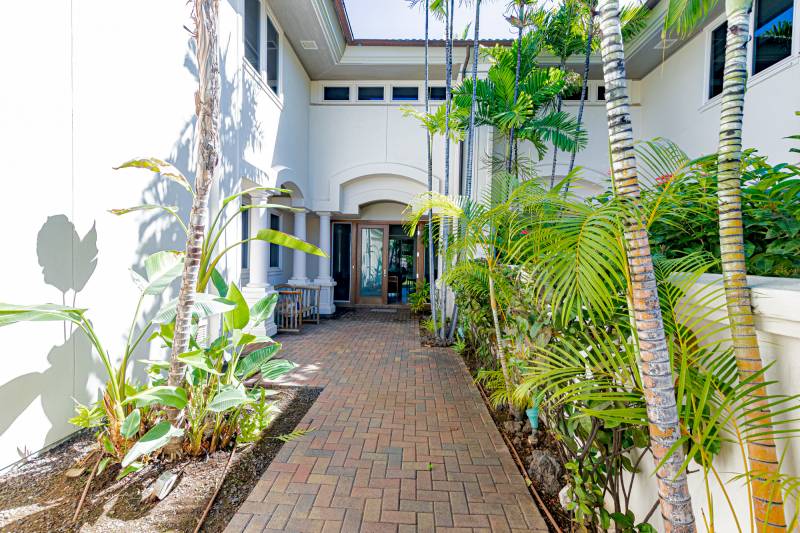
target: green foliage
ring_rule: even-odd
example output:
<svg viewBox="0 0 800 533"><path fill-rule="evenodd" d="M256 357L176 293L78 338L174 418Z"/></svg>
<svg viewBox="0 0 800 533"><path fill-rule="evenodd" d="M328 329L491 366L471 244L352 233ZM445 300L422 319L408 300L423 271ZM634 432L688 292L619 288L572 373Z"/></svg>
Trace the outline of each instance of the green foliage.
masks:
<svg viewBox="0 0 800 533"><path fill-rule="evenodd" d="M430 302L430 284L426 282L420 287L418 286L416 290L409 295L409 302L411 311L416 314L422 313Z"/></svg>
<svg viewBox="0 0 800 533"><path fill-rule="evenodd" d="M742 172L742 205L747 271L753 275L788 277L800 277L800 166L789 164L772 165L753 151L748 151L743 155ZM680 217L670 216L654 222L651 227L651 241L653 249L668 257L677 257L702 251L719 258L718 208L716 196L716 171L714 157L692 161L677 172L666 172L654 187L666 190L664 208L669 211L678 206L691 210L691 216ZM712 272L720 272L719 267L713 267Z"/></svg>

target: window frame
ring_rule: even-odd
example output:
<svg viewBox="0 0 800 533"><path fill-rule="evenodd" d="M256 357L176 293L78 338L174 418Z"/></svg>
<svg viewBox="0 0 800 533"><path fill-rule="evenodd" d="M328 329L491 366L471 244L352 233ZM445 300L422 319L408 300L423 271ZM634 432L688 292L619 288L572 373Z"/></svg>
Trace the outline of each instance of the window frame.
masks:
<svg viewBox="0 0 800 533"><path fill-rule="evenodd" d="M335 104L338 103L353 102L353 92L351 84L322 84L321 87L321 101L324 103L331 103ZM347 89L348 93L347 99L326 99L325 92L327 88Z"/></svg>
<svg viewBox="0 0 800 533"><path fill-rule="evenodd" d="M283 50L285 35L280 25L268 6L266 0L256 0L259 4L259 64L258 69L247 59L243 49L242 59L245 69L253 78L268 94L274 98L280 107L283 103L284 57ZM271 87L267 76L268 58L267 36L269 23L274 27L277 37L277 76L276 91ZM242 9L242 45L245 46L246 16L245 9Z"/></svg>
<svg viewBox="0 0 800 533"><path fill-rule="evenodd" d="M391 102L420 102L420 92L425 92L420 90L419 85L391 85ZM395 98L395 89L416 89L416 98Z"/></svg>
<svg viewBox="0 0 800 533"><path fill-rule="evenodd" d="M767 67L756 73L755 71L756 61L756 43L755 38L756 26L756 13L762 0L754 0L750 15L750 38L747 43L747 62L748 81L753 78L757 79L763 74L776 70L780 70L779 65L783 65L793 59L796 59L800 51L800 46L797 41L800 40L800 32L798 28L798 24L800 20L798 13L800 6L796 0L792 0L792 31L790 49L789 54Z"/></svg>
<svg viewBox="0 0 800 533"><path fill-rule="evenodd" d="M283 248L279 245L272 243L268 243L268 272L281 272L283 268ZM275 229L278 231L282 231L283 223L283 218L281 214L269 209L268 214L269 229ZM273 250L273 245L277 251L277 266L272 266ZM278 222L278 228L273 228L272 225L273 216L277 218Z"/></svg>
<svg viewBox="0 0 800 533"><path fill-rule="evenodd" d="M364 102L368 103L372 102L377 103L384 103L387 101L386 96L386 86L377 84L373 85L364 85L358 84L356 87L356 102ZM361 98L361 89L368 90L381 90L381 98Z"/></svg>

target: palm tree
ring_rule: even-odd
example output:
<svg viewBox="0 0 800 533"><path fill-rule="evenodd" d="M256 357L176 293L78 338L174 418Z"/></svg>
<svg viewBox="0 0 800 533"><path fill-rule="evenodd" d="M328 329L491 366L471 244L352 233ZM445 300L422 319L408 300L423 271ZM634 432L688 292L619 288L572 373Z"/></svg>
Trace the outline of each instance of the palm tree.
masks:
<svg viewBox="0 0 800 533"><path fill-rule="evenodd" d="M452 74L453 52L454 0L444 0L446 7L445 30L446 65L446 76L445 85L446 89L445 116L445 149L444 194L449 195L450 171L450 120L452 105ZM447 253L449 229L449 224L446 219L441 222L442 244L443 251L442 258L442 276L446 275L448 259ZM441 299L441 323L440 338L443 340L447 338L447 287L443 285Z"/></svg>
<svg viewBox="0 0 800 533"><path fill-rule="evenodd" d="M429 288L429 295L431 310L431 317L435 327L437 323L437 308L435 286L434 230L433 213L431 209L428 213L427 233L428 239L428 262L427 267L430 279ZM425 97L425 115L429 115L430 111L429 68L429 28L431 7L430 0L425 0L424 5L425 28L424 33L424 51L425 73L424 87ZM426 127L427 173L427 188L430 193L433 189L432 131ZM410 6L415 7L421 0L409 0Z"/></svg>
<svg viewBox="0 0 800 533"><path fill-rule="evenodd" d="M757 382L763 382L763 364L757 339L746 270L741 192L742 129L747 72L747 42L750 36L749 21L753 0L726 0L727 33L719 134L717 189L719 212L720 251L724 284L731 334L740 380L744 381L756 377ZM779 466L774 439L770 438L772 423L769 405L763 399L767 394L766 385L751 392L751 400L762 405L761 412L751 414L751 425L766 429L764 439L748 443L750 468L756 474L752 496L757 522L773 531L786 530L786 522L781 491L776 480L779 476ZM717 0L670 0L664 29L674 28L681 34L686 35L706 17Z"/></svg>
<svg viewBox="0 0 800 533"><path fill-rule="evenodd" d="M195 299L198 274L202 256L204 236L209 215L208 201L221 155L220 148L220 52L218 38L218 0L195 0L194 11L199 87L196 95L197 117L197 138L198 156L194 196L189 221L184 264L176 312L173 347L171 351L168 383L172 386L181 386L185 375L184 365L177 357L188 351L193 307ZM173 421L178 417L178 410L172 409L169 414Z"/></svg>
<svg viewBox="0 0 800 533"><path fill-rule="evenodd" d="M685 455L682 449L671 450L681 437L671 365L646 227L640 209L640 190L634 153L622 36L618 0L599 0L602 59L603 63L614 192L628 211L623 223L625 245L630 281L630 310L638 338L639 358L646 400L652 450L657 466L657 476L661 509L667 531L695 531L696 527L685 473L682 469Z"/></svg>
<svg viewBox="0 0 800 533"><path fill-rule="evenodd" d="M525 6L529 0L513 0L512 4L518 5L518 13L517 17L512 16L508 17L509 22L518 29L516 64L514 90L513 106L516 106L517 101L519 94L519 87L520 73L522 58L522 41L524 28L526 24L525 11ZM514 126L512 125L509 131L508 138L509 145L507 151L506 171L510 173L512 169L512 163L514 160L514 151L515 135Z"/></svg>
<svg viewBox="0 0 800 533"><path fill-rule="evenodd" d="M472 100L470 107L470 115L467 139L467 163L465 181L465 195L468 199L472 197L473 163L475 122L475 105L477 85L477 80L479 56L479 31L481 0L475 0L474 40L473 47L472 81L473 85Z"/></svg>

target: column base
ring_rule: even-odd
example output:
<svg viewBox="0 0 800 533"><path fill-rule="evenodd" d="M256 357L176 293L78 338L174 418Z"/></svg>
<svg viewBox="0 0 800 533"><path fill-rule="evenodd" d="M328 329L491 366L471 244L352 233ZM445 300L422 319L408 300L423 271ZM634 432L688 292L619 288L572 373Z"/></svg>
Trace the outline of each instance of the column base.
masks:
<svg viewBox="0 0 800 533"><path fill-rule="evenodd" d="M268 295L277 293L271 285L261 286L248 286L243 287L241 291L249 307L253 305ZM275 321L274 313L262 324L253 332L260 334L264 334L271 337L277 333L277 326Z"/></svg>
<svg viewBox="0 0 800 533"><path fill-rule="evenodd" d="M334 295L333 290L337 283L331 278L322 278L316 279L312 282L320 287L320 315L331 315L335 313L336 307L333 300Z"/></svg>

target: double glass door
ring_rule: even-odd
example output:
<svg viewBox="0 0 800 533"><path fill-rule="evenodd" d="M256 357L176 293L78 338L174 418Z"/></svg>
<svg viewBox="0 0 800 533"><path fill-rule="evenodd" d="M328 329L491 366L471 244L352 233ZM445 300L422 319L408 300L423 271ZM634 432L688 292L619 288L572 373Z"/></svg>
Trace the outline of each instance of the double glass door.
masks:
<svg viewBox="0 0 800 533"><path fill-rule="evenodd" d="M410 294L417 290L417 285L421 280L418 276L418 267L422 262L419 255L423 252L419 238L407 234L403 225L399 223L376 223L354 222L346 230L352 237L352 248L351 279L346 280L344 275L338 276L337 283L344 282L348 284L349 293L346 300L356 304L401 305L408 304ZM334 263L337 257L343 258L347 253L342 246L334 246ZM339 297L344 301L344 293Z"/></svg>

